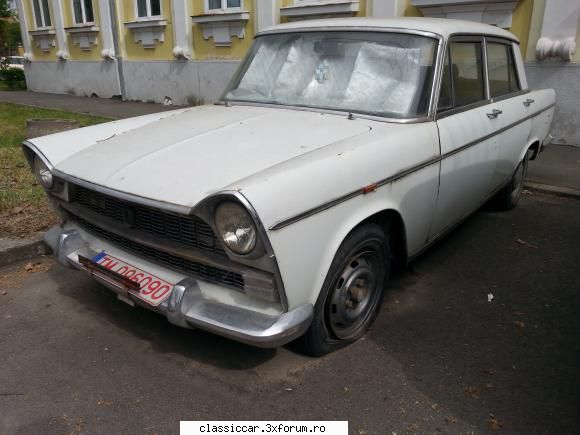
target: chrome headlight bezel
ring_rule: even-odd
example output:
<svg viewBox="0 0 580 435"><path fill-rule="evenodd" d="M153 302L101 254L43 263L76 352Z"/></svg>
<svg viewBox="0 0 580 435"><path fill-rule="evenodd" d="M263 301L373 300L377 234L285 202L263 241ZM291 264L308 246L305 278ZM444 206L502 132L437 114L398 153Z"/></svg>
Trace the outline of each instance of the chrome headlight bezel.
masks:
<svg viewBox="0 0 580 435"><path fill-rule="evenodd" d="M218 236L226 247L235 254L243 256L251 254L256 247L258 240L258 230L254 221L251 215L243 205L236 201L229 200L225 200L217 204L214 213L214 223Z"/></svg>
<svg viewBox="0 0 580 435"><path fill-rule="evenodd" d="M32 165L33 172L37 180L44 189L50 190L55 186L54 177L48 166L44 161L44 160L37 155L34 155Z"/></svg>

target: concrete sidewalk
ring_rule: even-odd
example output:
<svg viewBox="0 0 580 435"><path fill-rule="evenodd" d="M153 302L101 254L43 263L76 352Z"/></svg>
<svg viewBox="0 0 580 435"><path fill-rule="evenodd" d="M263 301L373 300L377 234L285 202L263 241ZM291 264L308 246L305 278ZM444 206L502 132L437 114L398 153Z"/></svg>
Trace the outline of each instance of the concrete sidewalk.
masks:
<svg viewBox="0 0 580 435"><path fill-rule="evenodd" d="M532 189L564 196L580 197L580 146L558 145L549 145L540 155L537 160L530 162L526 184L526 186Z"/></svg>
<svg viewBox="0 0 580 435"><path fill-rule="evenodd" d="M164 106L160 104L152 103L134 102L122 101L114 99L92 98L60 94L42 93L26 91L0 91L0 102L5 102L36 107L63 110L108 118L118 119L127 118L175 109L180 106Z"/></svg>

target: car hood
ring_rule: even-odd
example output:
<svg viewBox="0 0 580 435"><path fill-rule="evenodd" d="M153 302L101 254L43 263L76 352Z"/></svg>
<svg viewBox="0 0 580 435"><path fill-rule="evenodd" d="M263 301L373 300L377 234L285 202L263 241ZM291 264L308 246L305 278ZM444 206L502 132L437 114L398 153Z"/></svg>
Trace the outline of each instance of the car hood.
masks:
<svg viewBox="0 0 580 435"><path fill-rule="evenodd" d="M156 118L143 118L142 123L129 120L116 122L116 129L106 125L90 127L80 136L86 139L69 156L61 149L58 162L51 160L50 146L42 147L42 140L38 147L60 172L112 189L160 201L191 207L207 196L220 190L242 188L235 184L248 177L255 179L261 172L299 156L368 132L372 128L363 120L348 120L346 116L272 108L237 106L205 106L173 112L165 113ZM66 142L69 148L76 138L72 131L60 138L61 144ZM95 133L94 139L86 143L91 127ZM106 129L107 138L99 138Z"/></svg>

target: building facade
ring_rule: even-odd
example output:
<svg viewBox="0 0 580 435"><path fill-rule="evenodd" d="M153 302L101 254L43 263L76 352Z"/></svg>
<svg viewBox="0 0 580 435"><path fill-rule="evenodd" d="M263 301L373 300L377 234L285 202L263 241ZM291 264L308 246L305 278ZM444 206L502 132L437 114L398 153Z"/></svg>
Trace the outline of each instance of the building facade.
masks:
<svg viewBox="0 0 580 435"><path fill-rule="evenodd" d="M161 102L169 101L177 105L195 105L216 101L251 44L256 32L280 22L326 17L367 16L371 17L418 16L457 18L483 22L508 29L520 39L530 86L534 88L550 87L556 89L558 102L554 130L556 141L561 143L580 144L580 109L576 103L580 98L580 53L574 49L580 38L579 24L580 0L145 0L16 0L26 60L25 71L28 86L31 91L62 93L109 98L118 96L124 99Z"/></svg>

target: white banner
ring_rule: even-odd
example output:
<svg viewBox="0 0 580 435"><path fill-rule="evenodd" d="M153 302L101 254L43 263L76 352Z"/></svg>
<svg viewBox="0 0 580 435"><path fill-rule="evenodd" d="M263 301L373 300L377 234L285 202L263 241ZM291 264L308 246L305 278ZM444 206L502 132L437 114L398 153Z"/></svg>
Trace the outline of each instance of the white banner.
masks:
<svg viewBox="0 0 580 435"><path fill-rule="evenodd" d="M182 421L180 424L180 435L219 434L316 434L341 435L348 435L348 421Z"/></svg>

